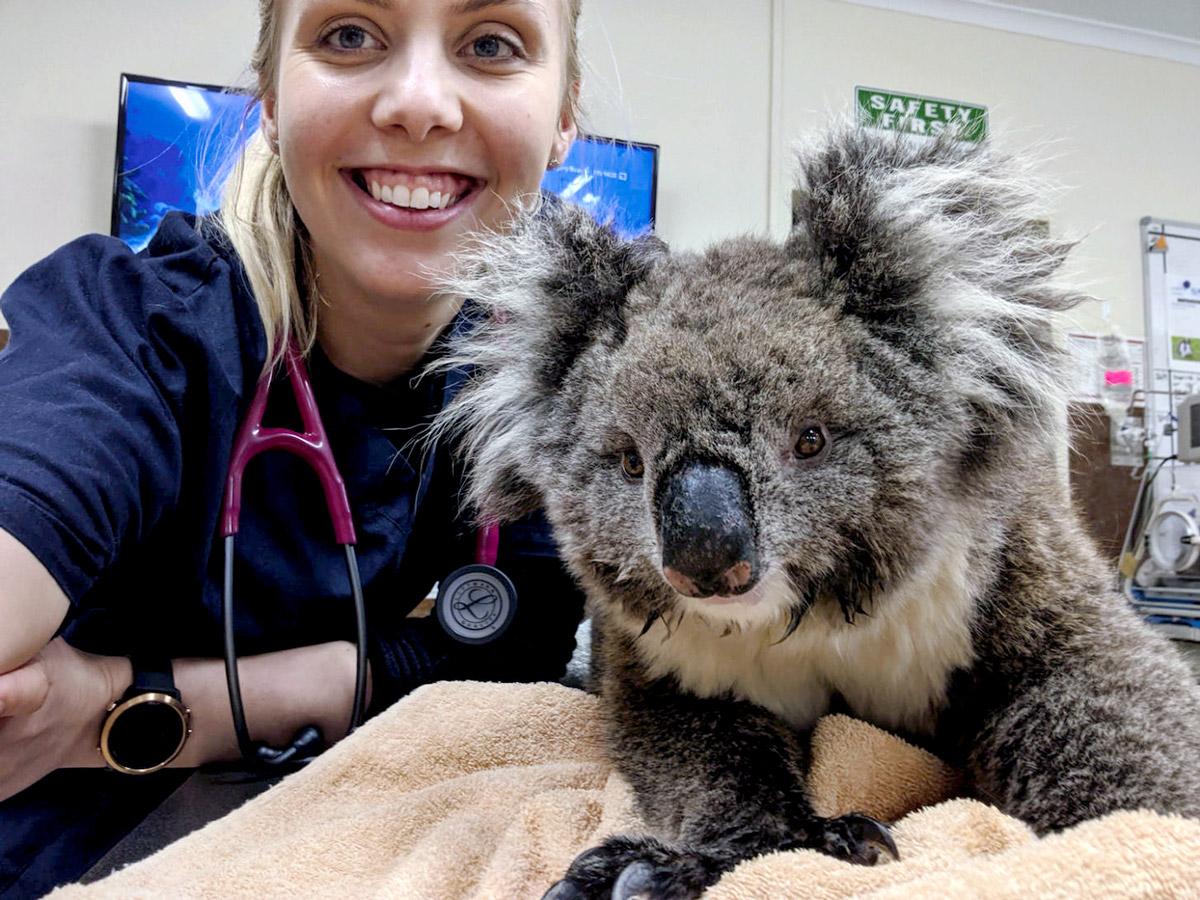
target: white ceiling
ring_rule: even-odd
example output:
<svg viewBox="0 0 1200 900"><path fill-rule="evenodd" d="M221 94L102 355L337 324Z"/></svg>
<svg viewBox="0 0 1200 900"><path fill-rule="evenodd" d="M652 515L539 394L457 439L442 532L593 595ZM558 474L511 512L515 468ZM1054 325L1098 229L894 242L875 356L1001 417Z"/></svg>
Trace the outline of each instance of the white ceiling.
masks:
<svg viewBox="0 0 1200 900"><path fill-rule="evenodd" d="M1131 2L1127 0L990 0L995 4L1038 11L1106 24L1152 32L1175 38L1180 38L1200 42L1200 0L1154 0L1150 2Z"/></svg>
<svg viewBox="0 0 1200 900"><path fill-rule="evenodd" d="M1191 64L1200 66L1200 0L1067 0L843 0L850 3L975 25Z"/></svg>

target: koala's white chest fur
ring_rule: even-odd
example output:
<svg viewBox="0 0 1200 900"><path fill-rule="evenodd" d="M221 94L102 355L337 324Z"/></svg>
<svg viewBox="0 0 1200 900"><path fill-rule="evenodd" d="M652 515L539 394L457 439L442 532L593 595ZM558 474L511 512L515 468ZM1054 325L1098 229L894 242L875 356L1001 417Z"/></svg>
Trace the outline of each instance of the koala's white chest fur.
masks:
<svg viewBox="0 0 1200 900"><path fill-rule="evenodd" d="M968 666L973 658L970 624L974 587L969 576L970 547L950 530L907 581L878 602L869 617L859 616L855 625L847 627L838 610L811 609L793 635L780 642L786 624L781 620L743 628L722 636L726 624L687 614L667 638L667 627L659 621L635 644L652 676L675 675L683 689L702 697L731 694L774 712L798 728L807 728L828 709L833 694L841 694L856 715L889 729L928 733L945 698L949 675L955 668ZM767 595L758 605L770 608L773 599Z"/></svg>

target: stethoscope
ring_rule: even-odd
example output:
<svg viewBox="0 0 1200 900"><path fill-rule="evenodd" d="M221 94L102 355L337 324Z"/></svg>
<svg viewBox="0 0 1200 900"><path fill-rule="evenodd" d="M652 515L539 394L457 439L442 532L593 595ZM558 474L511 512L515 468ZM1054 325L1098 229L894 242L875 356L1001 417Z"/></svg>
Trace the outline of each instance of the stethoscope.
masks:
<svg viewBox="0 0 1200 900"><path fill-rule="evenodd" d="M273 367L260 379L250 406L236 436L228 469L221 521L221 533L224 540L223 617L225 667L231 710L240 751L245 760L274 766L301 765L311 760L324 746L323 734L315 724L300 729L287 747L277 748L250 739L241 693L234 636L233 581L234 541L239 527L242 481L246 466L255 455L274 449L296 454L314 469L321 483L337 544L343 546L355 612L357 653L355 685L348 735L363 722L365 707L367 664L367 625L360 573L355 552L356 536L346 488L335 461L318 409L305 363L299 349L289 343L283 357L304 431L262 426L273 378ZM454 639L469 644L489 643L502 635L516 614L517 593L511 581L496 565L499 543L499 527L487 524L476 532L475 563L458 568L440 582L435 608L440 626ZM427 477L422 478L422 488L429 483Z"/></svg>

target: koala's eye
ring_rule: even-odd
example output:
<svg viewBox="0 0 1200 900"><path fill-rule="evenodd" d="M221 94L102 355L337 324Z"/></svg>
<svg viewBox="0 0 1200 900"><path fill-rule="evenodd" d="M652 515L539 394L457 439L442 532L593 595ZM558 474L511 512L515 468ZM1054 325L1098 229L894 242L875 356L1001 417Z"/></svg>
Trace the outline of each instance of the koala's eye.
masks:
<svg viewBox="0 0 1200 900"><path fill-rule="evenodd" d="M621 465L624 475L631 480L638 480L642 478L644 474L644 464L640 456L636 450L629 449L622 452L621 457Z"/></svg>
<svg viewBox="0 0 1200 900"><path fill-rule="evenodd" d="M821 425L808 425L802 429L795 445L795 453L801 459L812 459L818 456L825 448L828 442L825 430Z"/></svg>

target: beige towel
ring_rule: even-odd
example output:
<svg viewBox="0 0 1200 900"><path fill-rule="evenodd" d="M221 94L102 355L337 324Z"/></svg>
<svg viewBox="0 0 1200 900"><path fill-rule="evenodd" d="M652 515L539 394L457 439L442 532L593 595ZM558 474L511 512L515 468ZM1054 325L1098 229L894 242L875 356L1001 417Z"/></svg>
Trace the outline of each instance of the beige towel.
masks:
<svg viewBox="0 0 1200 900"><path fill-rule="evenodd" d="M421 688L299 773L239 809L157 853L93 885L61 888L53 898L267 897L537 898L564 870L575 855L614 831L639 827L627 787L604 759L596 698L561 686L442 683ZM958 783L955 773L933 757L862 722L835 715L818 723L810 785L819 811L827 815L856 809L899 822L894 831L903 860L871 868L852 866L807 850L775 854L745 862L710 890L713 900L788 897L1200 897L1200 822L1148 813L1118 813L1038 841L1023 824L973 800L950 800Z"/></svg>

